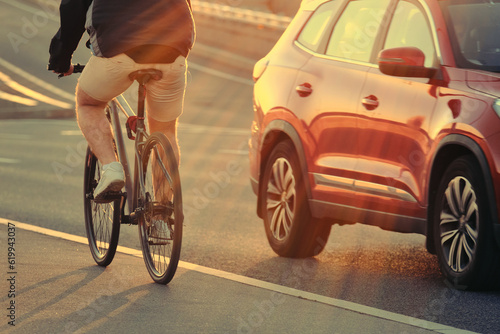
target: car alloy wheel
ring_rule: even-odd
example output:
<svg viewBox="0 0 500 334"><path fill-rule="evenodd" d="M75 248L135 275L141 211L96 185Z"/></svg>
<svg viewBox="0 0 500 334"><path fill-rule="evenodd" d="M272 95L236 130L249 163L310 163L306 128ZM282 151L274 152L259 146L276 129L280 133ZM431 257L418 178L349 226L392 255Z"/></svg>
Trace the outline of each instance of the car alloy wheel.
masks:
<svg viewBox="0 0 500 334"><path fill-rule="evenodd" d="M441 243L445 258L451 270L455 272L463 272L473 260L476 250L478 235L479 215L476 195L469 181L463 177L458 176L451 180L445 192L444 201L441 211L440 218L440 235Z"/></svg>
<svg viewBox="0 0 500 334"><path fill-rule="evenodd" d="M452 161L442 177L437 193L434 210L434 227L435 245L441 270L448 281L456 288L461 289L482 290L496 287L500 278L500 251L494 239L493 226L487 198L486 184L482 170L476 159L471 156L463 156Z"/></svg>
<svg viewBox="0 0 500 334"><path fill-rule="evenodd" d="M280 256L297 258L315 256L323 250L329 237L331 224L322 222L312 217L297 155L293 142L285 140L276 144L266 162L263 172L259 197L267 238L272 249Z"/></svg>
<svg viewBox="0 0 500 334"><path fill-rule="evenodd" d="M287 238L290 233L295 212L296 202L295 179L290 163L285 158L278 158L273 165L269 181L267 185L267 210L270 217L270 229L275 239L281 241Z"/></svg>

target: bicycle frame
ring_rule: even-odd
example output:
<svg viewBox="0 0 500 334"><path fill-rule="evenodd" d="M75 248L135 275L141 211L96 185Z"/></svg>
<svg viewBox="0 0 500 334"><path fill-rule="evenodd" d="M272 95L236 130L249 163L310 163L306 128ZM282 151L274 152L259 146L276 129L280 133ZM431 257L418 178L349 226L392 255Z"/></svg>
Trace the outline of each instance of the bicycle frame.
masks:
<svg viewBox="0 0 500 334"><path fill-rule="evenodd" d="M145 83L148 79L139 81L137 116L124 97L121 95L114 99L108 104L109 108L111 126L113 130L118 157L123 167L125 176L125 186L126 192L121 194L122 201L120 205L122 220L122 224L137 224L142 212L141 208L143 203L138 203L138 199L146 199L144 180L140 175L143 175L144 169L142 162L142 156L143 148L150 135L146 132L144 121L145 119L145 104L146 90ZM130 167L125 147L122 130L119 117L121 111L127 119L127 136L133 140L132 130L135 132L135 163L134 178L132 182ZM155 149L161 167L170 184L172 184L172 180L165 166L161 160L157 149ZM136 117L136 123L133 130L128 122L131 117ZM125 203L126 201L129 215L125 214ZM126 198L133 194L133 200L128 199ZM134 189L135 185L139 189Z"/></svg>
<svg viewBox="0 0 500 334"><path fill-rule="evenodd" d="M126 150L120 119L120 111L127 118L137 116L136 136L134 144L135 148L135 162L134 166L136 169L135 175L142 175L143 167L141 162L142 158L141 152L144 145L149 136L145 130L144 121L144 108L142 108L142 119L140 114L136 115L124 97L121 95L109 102L109 107L111 124L114 135L117 152L120 161L124 169L125 177L125 186L127 197L135 195L134 183L140 189L144 189L143 179L138 177L138 180L132 179L132 174ZM136 195L131 201L130 198L124 198L121 203L122 215L122 223L137 224L136 220L133 216L138 205ZM125 215L123 200L127 203L127 207L129 215ZM141 113L141 106L137 112ZM145 195L141 194L142 198ZM140 184L135 183L138 181Z"/></svg>
<svg viewBox="0 0 500 334"><path fill-rule="evenodd" d="M106 114L112 130L116 153L124 171L125 181L125 191L110 191L97 201L94 197L94 191L97 184L102 181L97 158L88 147L84 181L84 190L85 224L91 252L97 264L104 266L110 265L117 248L120 224L139 225L139 234L144 261L150 275L156 283L168 284L175 274L180 256L183 220L181 187L176 157L169 140L161 131L150 134L146 133L145 114L146 83L151 79L160 80L163 72L153 69L137 70L129 74L130 79L139 82L137 115L122 95L109 102L106 108ZM126 126L128 139L134 139L134 165L133 179L123 133L122 121ZM171 191L170 198L156 198L157 186L164 186L164 176ZM95 217L92 212L100 212ZM101 247L105 242L107 247ZM122 120L124 115L127 121ZM160 169L163 174L157 173Z"/></svg>

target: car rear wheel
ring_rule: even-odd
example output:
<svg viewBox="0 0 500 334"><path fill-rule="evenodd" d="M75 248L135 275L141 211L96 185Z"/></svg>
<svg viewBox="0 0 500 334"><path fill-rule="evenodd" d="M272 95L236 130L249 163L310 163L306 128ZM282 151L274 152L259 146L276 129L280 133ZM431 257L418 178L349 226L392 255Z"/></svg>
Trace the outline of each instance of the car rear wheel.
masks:
<svg viewBox="0 0 500 334"><path fill-rule="evenodd" d="M479 164L470 155L454 160L448 168L442 178L435 201L434 222L435 244L441 270L449 282L456 288L477 290L490 289L497 285L500 276L499 251L494 239L493 226L489 212L485 182Z"/></svg>
<svg viewBox="0 0 500 334"><path fill-rule="evenodd" d="M264 169L260 196L266 234L271 247L279 256L299 258L314 256L318 254L324 249L330 233L331 225L312 218L299 164L294 145L289 141L281 141L272 151Z"/></svg>

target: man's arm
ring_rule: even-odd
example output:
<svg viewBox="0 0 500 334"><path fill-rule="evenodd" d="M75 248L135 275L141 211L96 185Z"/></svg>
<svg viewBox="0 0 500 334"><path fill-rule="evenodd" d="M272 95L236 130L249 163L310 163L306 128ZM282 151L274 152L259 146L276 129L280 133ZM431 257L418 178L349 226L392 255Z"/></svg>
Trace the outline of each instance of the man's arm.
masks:
<svg viewBox="0 0 500 334"><path fill-rule="evenodd" d="M76 49L85 30L86 13L92 1L93 0L62 0L60 7L60 15L61 27L52 39L50 44L49 51L50 55L48 69L60 73L66 73L70 68L72 55Z"/></svg>

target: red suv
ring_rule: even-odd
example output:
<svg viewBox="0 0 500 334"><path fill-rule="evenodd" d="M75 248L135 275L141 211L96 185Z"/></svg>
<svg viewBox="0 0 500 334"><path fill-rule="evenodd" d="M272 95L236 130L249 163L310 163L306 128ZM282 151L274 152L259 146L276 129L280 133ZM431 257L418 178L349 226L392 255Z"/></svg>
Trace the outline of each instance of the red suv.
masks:
<svg viewBox="0 0 500 334"><path fill-rule="evenodd" d="M437 255L443 275L457 288L470 289L490 288L500 283L500 36L500 1L450 0L314 0L306 1L273 49L254 67L254 117L250 147L251 182L257 197L257 213L263 220L270 245L279 256L306 257L319 254L326 244L332 224L361 223L375 225L387 230L426 235L426 249Z"/></svg>

